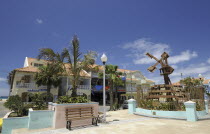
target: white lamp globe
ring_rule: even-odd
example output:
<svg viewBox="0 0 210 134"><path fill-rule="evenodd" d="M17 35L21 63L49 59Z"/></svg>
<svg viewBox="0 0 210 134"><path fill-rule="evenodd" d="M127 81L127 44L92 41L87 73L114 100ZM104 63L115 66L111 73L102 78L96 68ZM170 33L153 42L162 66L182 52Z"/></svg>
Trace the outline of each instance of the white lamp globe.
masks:
<svg viewBox="0 0 210 134"><path fill-rule="evenodd" d="M101 57L101 61L104 63L108 62L107 61L107 57L104 53Z"/></svg>
<svg viewBox="0 0 210 134"><path fill-rule="evenodd" d="M198 76L199 79L202 79L203 77L200 73Z"/></svg>

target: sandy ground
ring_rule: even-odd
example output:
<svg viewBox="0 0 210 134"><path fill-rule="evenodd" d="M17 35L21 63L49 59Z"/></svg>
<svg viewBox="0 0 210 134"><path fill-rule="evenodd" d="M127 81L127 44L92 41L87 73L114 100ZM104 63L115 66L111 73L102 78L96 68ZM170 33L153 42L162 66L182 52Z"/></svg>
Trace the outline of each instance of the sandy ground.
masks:
<svg viewBox="0 0 210 134"><path fill-rule="evenodd" d="M110 117L107 117L107 121L111 121L114 119L120 119L118 120L120 121L110 122L110 124L104 125L97 127L88 128L83 130L82 129L74 130L70 133L75 134L84 134L82 133L89 134L135 134L139 133L144 134L169 134L167 133L174 134L210 134L210 120L204 120L196 122L188 122L184 120L175 120L165 119L149 118L141 116L127 114L127 110L120 110L122 111L110 112L109 113Z"/></svg>
<svg viewBox="0 0 210 134"><path fill-rule="evenodd" d="M47 130L40 132L31 132L29 133L36 134L139 134L191 134L210 134L210 120L203 120L195 122L188 122L184 120L180 120L162 119L152 118L135 115L130 114L129 115L127 110L121 110L117 111L109 112L106 114L108 115L107 120L110 123L106 124L99 124L99 126L89 126L85 128L84 127L78 128L73 128L72 132L66 129ZM120 121L112 121L116 119Z"/></svg>

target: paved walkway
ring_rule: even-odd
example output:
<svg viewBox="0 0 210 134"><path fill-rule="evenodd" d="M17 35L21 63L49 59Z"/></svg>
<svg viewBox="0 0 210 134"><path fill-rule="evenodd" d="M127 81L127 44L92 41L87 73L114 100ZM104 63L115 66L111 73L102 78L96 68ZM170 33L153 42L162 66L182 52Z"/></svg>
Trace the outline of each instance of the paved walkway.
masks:
<svg viewBox="0 0 210 134"><path fill-rule="evenodd" d="M41 132L29 132L32 134L138 134L136 133L145 134L169 134L167 133L174 134L209 134L210 132L210 120L205 120L194 122L188 122L184 120L159 119L146 117L135 115L128 114L128 110L118 110L120 111L116 111L108 112L107 122L108 120L109 124L99 124L99 126L89 126L85 128L83 127L79 128L75 128L71 131L68 130L64 128L63 129L49 130L45 130ZM114 120L120 120L118 121L112 121Z"/></svg>

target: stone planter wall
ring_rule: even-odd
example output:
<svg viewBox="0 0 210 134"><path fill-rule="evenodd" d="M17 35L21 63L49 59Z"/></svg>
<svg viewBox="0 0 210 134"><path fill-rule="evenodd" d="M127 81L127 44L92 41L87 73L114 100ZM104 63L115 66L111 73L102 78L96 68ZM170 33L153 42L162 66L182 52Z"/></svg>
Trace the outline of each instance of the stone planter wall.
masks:
<svg viewBox="0 0 210 134"><path fill-rule="evenodd" d="M188 121L197 121L199 119L209 119L209 117L205 117L208 113L208 103L209 102L205 101L205 110L201 111L196 111L196 103L191 101L188 101L184 103L185 107L186 107L186 111L169 111L155 110L151 110L140 108L136 108L136 100L132 99L128 100L128 113L133 114L141 115L145 116L161 118L179 119L186 119Z"/></svg>
<svg viewBox="0 0 210 134"><path fill-rule="evenodd" d="M25 128L30 130L31 129L53 128L64 128L66 127L65 110L67 108L86 107L93 107L94 109L94 115L97 116L98 114L98 108L99 106L97 102L92 102L90 103L79 103L67 104L63 104L49 103L48 108L50 110L41 110L33 111L31 108L29 111L29 115L25 117L20 117L8 118L9 113L4 117L3 121L2 130L2 134L11 134L12 132L12 130L16 129ZM76 126L87 125L91 124L92 122L92 120L91 119L88 119L84 120L72 121L72 127Z"/></svg>

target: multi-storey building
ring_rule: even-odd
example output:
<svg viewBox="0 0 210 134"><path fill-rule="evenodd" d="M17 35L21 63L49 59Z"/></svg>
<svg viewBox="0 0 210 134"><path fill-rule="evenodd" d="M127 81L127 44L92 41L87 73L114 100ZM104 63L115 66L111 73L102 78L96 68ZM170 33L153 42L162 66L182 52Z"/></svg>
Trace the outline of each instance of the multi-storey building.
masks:
<svg viewBox="0 0 210 134"><path fill-rule="evenodd" d="M35 75L38 71L38 67L42 66L46 64L46 61L44 60L38 60L34 58L30 58L26 57L25 59L24 66L23 68L18 68L14 70L14 72L11 85L10 95L18 95L22 97L23 101L29 101L29 93L33 93L37 92L42 93L46 93L47 87L43 85L44 86L38 86L35 81L34 78ZM60 95L67 95L71 94L71 90L70 90L72 86L70 80L69 76L62 76L61 79L62 81L60 86L58 87L52 87L51 89L51 93L53 96L54 100L56 100L57 96ZM81 70L83 71L79 74L81 75L80 81L81 81L79 86L78 87L77 94L82 95L83 93L86 94L89 99L90 99L91 95L91 88L90 84L91 80L91 76L90 73L85 72L87 71Z"/></svg>
<svg viewBox="0 0 210 134"><path fill-rule="evenodd" d="M35 75L38 71L38 67L42 66L46 64L46 60L39 60L34 58L30 58L26 57L25 59L23 68L18 68L13 71L14 73L11 85L10 95L18 95L22 97L23 101L30 101L29 94L30 93L35 93L37 92L42 93L46 93L46 86L42 85L43 86L38 86L35 81L34 78ZM78 86L77 93L79 95L84 95L88 97L88 99L92 99L92 100L100 102L102 99L103 84L102 80L98 76L98 71L103 71L102 70L102 66L99 66L100 69L97 71L87 72L84 69L80 74L80 85ZM122 86L118 87L117 92L119 96L118 97L122 94L136 94L136 86L139 85L153 85L154 83L142 75L140 71L134 71L130 70L118 69L118 71L123 72L121 73L125 74L122 78L122 79L125 84ZM52 87L51 89L51 93L54 99L55 100L56 100L58 96L65 95L70 95L72 91L70 90L72 86L71 84L70 77L66 75L65 77L65 75L60 77L62 81L59 87ZM109 88L110 87L106 86L107 96L107 101L109 98L108 92ZM106 80L106 84L107 86L107 82Z"/></svg>

